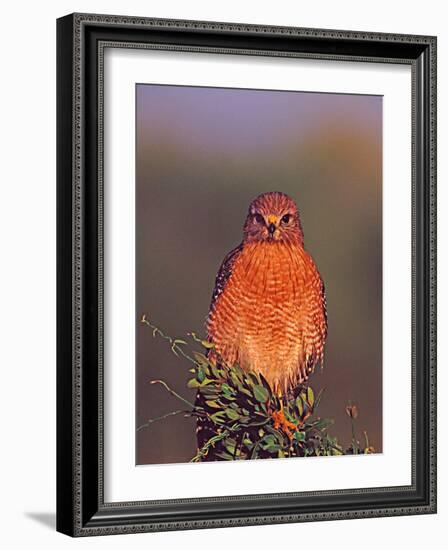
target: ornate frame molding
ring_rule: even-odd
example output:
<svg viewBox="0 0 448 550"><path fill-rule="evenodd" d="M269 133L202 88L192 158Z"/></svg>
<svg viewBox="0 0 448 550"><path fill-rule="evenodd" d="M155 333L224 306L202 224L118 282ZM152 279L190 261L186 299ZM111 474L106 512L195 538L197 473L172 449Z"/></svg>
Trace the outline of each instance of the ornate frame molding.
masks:
<svg viewBox="0 0 448 550"><path fill-rule="evenodd" d="M58 20L58 520L58 531L75 536L202 528L432 513L436 512L436 61L436 37L346 31L84 14L75 14ZM413 217L413 396L413 482L411 486L368 489L158 501L104 503L102 427L103 367L102 362L103 340L103 171L103 63L104 47L125 47L228 54L299 57L364 62L404 63L412 65L413 131L412 157ZM86 303L97 311L94 323L86 319ZM85 422L86 412L97 413L95 427ZM389 503L378 504L379 494L388 495ZM93 112L99 117L95 128L89 121ZM269 502L276 505L276 512L269 512ZM201 45L188 43L192 36ZM358 505L347 507L351 498ZM128 39L136 29L139 35ZM308 512L305 500L311 501ZM248 502L255 505L248 511ZM166 514L160 519L162 507Z"/></svg>

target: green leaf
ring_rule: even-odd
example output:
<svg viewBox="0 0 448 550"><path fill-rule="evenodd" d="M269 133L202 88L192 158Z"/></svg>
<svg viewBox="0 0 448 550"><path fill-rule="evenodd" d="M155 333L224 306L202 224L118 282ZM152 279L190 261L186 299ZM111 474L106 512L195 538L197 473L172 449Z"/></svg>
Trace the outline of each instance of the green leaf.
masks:
<svg viewBox="0 0 448 550"><path fill-rule="evenodd" d="M251 386L259 385L259 380L258 376L254 373L250 372L251 373L247 373L246 378L246 385Z"/></svg>
<svg viewBox="0 0 448 550"><path fill-rule="evenodd" d="M285 443L285 439L280 431L277 430L271 426L267 425L266 428L266 430L272 434L276 439L276 441L282 445L286 444Z"/></svg>
<svg viewBox="0 0 448 550"><path fill-rule="evenodd" d="M294 434L294 438L298 441L305 441L305 437L306 437L304 432L299 431L295 431Z"/></svg>
<svg viewBox="0 0 448 550"><path fill-rule="evenodd" d="M224 444L228 452L234 455L236 450L236 442L234 439L228 438L225 441L224 439Z"/></svg>
<svg viewBox="0 0 448 550"><path fill-rule="evenodd" d="M214 344L206 340L203 340L198 337L195 332L191 332L190 335L194 340L195 341L199 343L204 347L208 349L210 349L214 347Z"/></svg>
<svg viewBox="0 0 448 550"><path fill-rule="evenodd" d="M226 414L228 418L232 420L236 420L240 418L240 416L238 412L233 409L230 409L230 408L226 410Z"/></svg>
<svg viewBox="0 0 448 550"><path fill-rule="evenodd" d="M254 386L253 390L253 394L256 400L260 402L261 403L266 403L269 397L269 394L265 387L261 385L258 384Z"/></svg>
<svg viewBox="0 0 448 550"><path fill-rule="evenodd" d="M242 381L235 370L233 370L230 374L231 380L234 386L239 387L242 385Z"/></svg>
<svg viewBox="0 0 448 550"><path fill-rule="evenodd" d="M248 396L249 397L253 396L252 395L249 390L246 389L241 386L238 389L240 392Z"/></svg>
<svg viewBox="0 0 448 550"><path fill-rule="evenodd" d="M197 364L200 366L206 367L209 366L209 362L206 356L199 352L195 351L194 350L193 355Z"/></svg>
<svg viewBox="0 0 448 550"><path fill-rule="evenodd" d="M235 392L228 384L224 383L221 385L221 389L224 394L227 397L234 397L232 396L236 393Z"/></svg>
<svg viewBox="0 0 448 550"><path fill-rule="evenodd" d="M265 450L272 454L276 453L281 449L280 445L276 444L271 444L267 446L266 445Z"/></svg>
<svg viewBox="0 0 448 550"><path fill-rule="evenodd" d="M260 379L263 385L268 391L270 394L271 390L271 389L268 382L267 381L264 376L260 373Z"/></svg>
<svg viewBox="0 0 448 550"><path fill-rule="evenodd" d="M221 403L227 407L228 406L233 402L235 401L235 398L222 394L221 393L220 398Z"/></svg>
<svg viewBox="0 0 448 550"><path fill-rule="evenodd" d="M190 379L187 384L187 387L191 389L198 388L200 387L200 382L195 378L191 379Z"/></svg>
<svg viewBox="0 0 448 550"><path fill-rule="evenodd" d="M201 340L201 344L204 348L208 349L212 349L216 346L214 344L206 340Z"/></svg>
<svg viewBox="0 0 448 550"><path fill-rule="evenodd" d="M209 363L211 371L214 377L217 379L221 378L221 373L217 365L212 363Z"/></svg>
<svg viewBox="0 0 448 550"><path fill-rule="evenodd" d="M303 405L302 400L300 396L298 396L296 400L296 405L300 416L304 415L303 414Z"/></svg>
<svg viewBox="0 0 448 550"><path fill-rule="evenodd" d="M214 398L218 396L219 396L220 392L217 390L215 386L208 384L208 385L200 387L200 393L206 398Z"/></svg>
<svg viewBox="0 0 448 550"><path fill-rule="evenodd" d="M274 435L273 434L269 434L265 436L263 442L268 445L274 444L276 443L276 439Z"/></svg>
<svg viewBox="0 0 448 550"><path fill-rule="evenodd" d="M293 415L291 413L290 409L287 407L285 407L283 411L286 419L289 421L294 423L295 419Z"/></svg>
<svg viewBox="0 0 448 550"><path fill-rule="evenodd" d="M334 424L334 423L333 419L326 418L328 419L321 419L317 421L317 422L313 424L314 427L319 429L320 430L324 430L328 428L330 426Z"/></svg>
<svg viewBox="0 0 448 550"><path fill-rule="evenodd" d="M220 411L210 415L211 420L215 423L223 423L224 421L225 413L224 411Z"/></svg>
<svg viewBox="0 0 448 550"><path fill-rule="evenodd" d="M223 451L221 452L222 451L215 453L215 457L216 456L223 459L224 460L234 460L234 456L226 452Z"/></svg>
<svg viewBox="0 0 448 550"><path fill-rule="evenodd" d="M203 368L199 367L198 370L197 375L197 379L200 381L198 382L203 382L206 376Z"/></svg>
<svg viewBox="0 0 448 550"><path fill-rule="evenodd" d="M314 393L311 387L308 387L307 392L307 400L311 408L313 407L314 401Z"/></svg>
<svg viewBox="0 0 448 550"><path fill-rule="evenodd" d="M206 400L205 403L211 408L216 408L220 409L222 407L216 401L210 400Z"/></svg>

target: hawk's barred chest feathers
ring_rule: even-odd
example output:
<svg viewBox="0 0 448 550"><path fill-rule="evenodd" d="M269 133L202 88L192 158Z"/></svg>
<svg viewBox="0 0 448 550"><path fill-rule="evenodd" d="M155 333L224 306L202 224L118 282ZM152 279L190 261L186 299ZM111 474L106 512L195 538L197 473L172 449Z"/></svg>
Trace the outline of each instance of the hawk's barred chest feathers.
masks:
<svg viewBox="0 0 448 550"><path fill-rule="evenodd" d="M250 205L244 228L243 242L226 256L217 275L207 322L207 334L210 341L214 343L217 356L229 366L238 363L243 369L261 372L275 391L281 395L305 380L318 362L322 362L327 329L327 323L324 286L314 261L304 247L302 230L298 210L293 200L284 193L272 192L260 195Z"/></svg>

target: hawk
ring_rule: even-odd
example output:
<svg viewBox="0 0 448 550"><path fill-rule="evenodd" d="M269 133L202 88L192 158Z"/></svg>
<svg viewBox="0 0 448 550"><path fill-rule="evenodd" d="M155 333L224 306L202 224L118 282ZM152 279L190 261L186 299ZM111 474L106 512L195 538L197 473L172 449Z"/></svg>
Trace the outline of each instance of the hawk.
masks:
<svg viewBox="0 0 448 550"><path fill-rule="evenodd" d="M297 206L289 196L281 192L270 192L259 195L251 202L245 222L242 243L225 256L217 275L206 325L207 337L214 346L209 355L230 366L237 364L246 371L260 372L267 381L275 394L281 397L307 380L317 364L323 362L327 327L326 301L324 285L315 263L305 248L302 228Z"/></svg>

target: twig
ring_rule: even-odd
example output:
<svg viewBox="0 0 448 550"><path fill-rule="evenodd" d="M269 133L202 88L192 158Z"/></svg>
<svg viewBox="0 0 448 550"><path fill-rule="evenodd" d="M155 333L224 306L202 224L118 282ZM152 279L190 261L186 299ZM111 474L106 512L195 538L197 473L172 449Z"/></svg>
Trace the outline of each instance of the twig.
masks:
<svg viewBox="0 0 448 550"><path fill-rule="evenodd" d="M359 454L358 442L357 441L355 433L354 419L352 417L351 419L352 439L353 454Z"/></svg>
<svg viewBox="0 0 448 550"><path fill-rule="evenodd" d="M211 438L206 442L202 448L198 450L197 454L191 459L191 462L197 462L208 453L209 448L229 435L229 431L225 429L225 431Z"/></svg>
<svg viewBox="0 0 448 550"><path fill-rule="evenodd" d="M173 390L162 380L151 380L149 383L154 384L158 383L164 386L167 391L172 395L194 409L194 405L186 399L179 394Z"/></svg>
<svg viewBox="0 0 448 550"><path fill-rule="evenodd" d="M136 430L137 432L144 428L149 427L149 425L157 421L162 420L171 416L174 416L181 413L187 413L190 411L180 410L176 410L154 418L152 419L148 419L147 423L144 424L139 426Z"/></svg>
<svg viewBox="0 0 448 550"><path fill-rule="evenodd" d="M147 319L146 314L143 314L141 321L141 323L146 325L152 328L153 337L156 337L157 335L166 340L171 344L171 349L173 353L177 356L179 354L189 361L196 365L198 364L192 357L185 353L181 346L187 344L182 340L173 338L163 333L161 329L154 325Z"/></svg>

